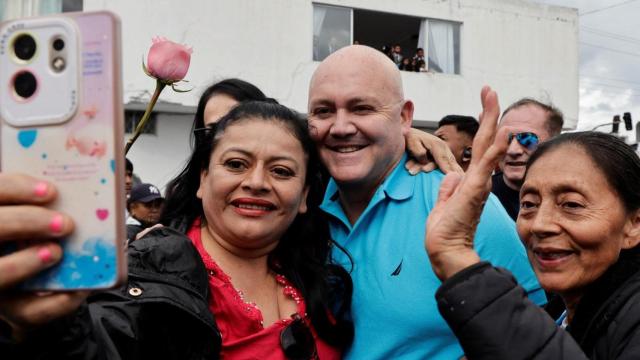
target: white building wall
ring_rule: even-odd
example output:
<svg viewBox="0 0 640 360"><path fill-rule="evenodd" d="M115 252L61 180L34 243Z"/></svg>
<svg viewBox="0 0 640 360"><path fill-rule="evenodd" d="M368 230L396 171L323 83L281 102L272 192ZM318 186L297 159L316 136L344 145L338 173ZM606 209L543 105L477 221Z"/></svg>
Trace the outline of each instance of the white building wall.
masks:
<svg viewBox="0 0 640 360"><path fill-rule="evenodd" d="M147 182L163 188L166 184L170 180L181 171L190 153L190 136L193 116L187 115L168 114L160 113L157 117L157 131L156 135L141 134L127 156L134 165L134 172L143 182ZM125 141L131 136L127 134Z"/></svg>
<svg viewBox="0 0 640 360"><path fill-rule="evenodd" d="M432 126L444 115L453 113L477 116L480 110L479 93L482 86L487 83L497 90L503 107L525 95L552 102L564 112L567 120L565 126L572 129L576 126L578 111L578 20L577 10L536 4L521 0L446 0L436 1L408 0L323 0L326 4L461 22L461 75L403 72L405 96L415 102L415 124ZM153 90L154 82L141 71L140 62L150 45L151 37L158 35L193 46L192 64L187 78L195 90L185 95L165 90L160 99L194 106L202 90L210 83L227 77L238 77L256 84L268 95L300 111L305 111L309 80L318 63L312 60L313 1L307 0L145 0L85 0L84 10L110 9L122 18L123 40L125 102L146 90ZM188 153L188 144L172 144L185 139L182 132L191 125L188 117L165 122L158 128L161 133L171 133L171 139L158 136L158 146L168 149L161 159L160 148L146 149L152 142L140 139L131 152L131 158L143 180L163 185L166 180L165 168L173 164L182 164ZM158 171L159 163L168 164ZM179 126L174 122L189 122Z"/></svg>

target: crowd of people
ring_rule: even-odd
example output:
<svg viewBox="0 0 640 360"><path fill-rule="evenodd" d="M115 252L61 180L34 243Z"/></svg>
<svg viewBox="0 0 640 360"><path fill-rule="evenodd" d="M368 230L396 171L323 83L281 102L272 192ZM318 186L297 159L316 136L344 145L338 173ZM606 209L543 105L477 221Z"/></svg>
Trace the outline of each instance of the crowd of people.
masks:
<svg viewBox="0 0 640 360"><path fill-rule="evenodd" d="M101 292L23 293L14 291L17 283L55 264L62 255L58 240L73 231L74 219L45 207L56 199L55 184L18 174L0 173L0 219L16 225L0 227L0 241L25 241L23 251L0 255L0 353L3 359L341 359L632 359L640 357L640 159L630 147L614 136L592 132L561 134L563 114L554 107L529 98L517 101L500 114L497 93L488 87L481 89L481 118L453 114L441 119L435 136L411 128L414 104L404 96L399 63L371 47L353 45L332 53L317 68L310 81L306 117L272 100L252 84L232 78L211 85L201 96L193 123L192 152L183 170L168 184L164 198L151 183L131 187L127 208L135 223L127 246L129 277L123 287Z"/></svg>
<svg viewBox="0 0 640 360"><path fill-rule="evenodd" d="M403 71L424 72L428 71L427 64L423 48L417 48L414 54L410 56L405 56L400 45L396 44L392 46L386 45L382 47L381 51L391 59L398 68L398 69Z"/></svg>

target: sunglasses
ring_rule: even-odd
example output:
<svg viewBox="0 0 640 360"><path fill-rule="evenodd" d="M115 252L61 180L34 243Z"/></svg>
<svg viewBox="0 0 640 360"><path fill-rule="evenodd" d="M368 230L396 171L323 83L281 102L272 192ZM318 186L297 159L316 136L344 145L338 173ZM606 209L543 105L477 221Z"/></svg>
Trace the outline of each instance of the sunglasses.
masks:
<svg viewBox="0 0 640 360"><path fill-rule="evenodd" d="M280 332L280 344L287 359L294 360L300 360L319 359L314 339L311 331L302 317L298 314L292 315L293 321Z"/></svg>
<svg viewBox="0 0 640 360"><path fill-rule="evenodd" d="M526 148L530 151L534 151L538 147L539 143L539 138L535 133L529 132L523 132L519 133L509 133L508 143L510 144L514 138L516 139L519 144Z"/></svg>

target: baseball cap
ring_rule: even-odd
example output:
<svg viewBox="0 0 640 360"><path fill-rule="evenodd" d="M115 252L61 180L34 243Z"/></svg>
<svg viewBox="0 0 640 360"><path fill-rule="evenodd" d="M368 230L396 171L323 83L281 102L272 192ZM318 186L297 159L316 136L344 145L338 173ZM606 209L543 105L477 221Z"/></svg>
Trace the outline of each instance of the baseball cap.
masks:
<svg viewBox="0 0 640 360"><path fill-rule="evenodd" d="M129 197L127 201L129 204L135 202L140 202L147 203L157 199L161 199L163 198L160 191L157 187L152 184L146 183L142 183L132 187Z"/></svg>

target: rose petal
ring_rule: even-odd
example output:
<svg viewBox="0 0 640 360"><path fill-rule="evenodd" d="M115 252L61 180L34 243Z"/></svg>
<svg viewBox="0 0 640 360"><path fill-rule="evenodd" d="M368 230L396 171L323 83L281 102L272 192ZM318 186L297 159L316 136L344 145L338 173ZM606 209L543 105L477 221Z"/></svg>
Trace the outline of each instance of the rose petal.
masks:
<svg viewBox="0 0 640 360"><path fill-rule="evenodd" d="M184 78L188 71L192 49L190 47L173 42L160 37L157 37L152 40L152 45L149 51L147 61L147 69L153 76L161 80L170 81L178 81Z"/></svg>

